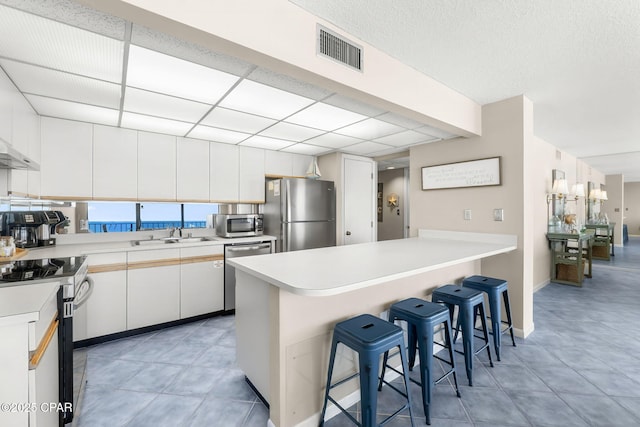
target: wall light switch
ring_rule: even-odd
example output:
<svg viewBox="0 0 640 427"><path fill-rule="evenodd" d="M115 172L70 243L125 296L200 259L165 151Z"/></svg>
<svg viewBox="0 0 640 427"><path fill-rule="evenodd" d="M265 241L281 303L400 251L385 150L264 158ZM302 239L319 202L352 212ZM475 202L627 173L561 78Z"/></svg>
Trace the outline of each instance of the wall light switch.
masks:
<svg viewBox="0 0 640 427"><path fill-rule="evenodd" d="M472 218L471 209L465 209L464 212L464 220L471 220Z"/></svg>
<svg viewBox="0 0 640 427"><path fill-rule="evenodd" d="M494 221L503 221L504 219L504 212L502 208L498 208L500 209L494 209L493 213Z"/></svg>

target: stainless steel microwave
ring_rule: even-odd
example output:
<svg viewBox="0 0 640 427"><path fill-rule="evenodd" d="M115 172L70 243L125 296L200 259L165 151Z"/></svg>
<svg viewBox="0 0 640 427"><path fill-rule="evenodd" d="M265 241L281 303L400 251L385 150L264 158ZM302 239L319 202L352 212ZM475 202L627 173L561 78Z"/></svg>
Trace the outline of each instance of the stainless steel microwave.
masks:
<svg viewBox="0 0 640 427"><path fill-rule="evenodd" d="M237 237L258 236L263 234L263 214L217 214L215 217L215 230L217 235L223 237Z"/></svg>

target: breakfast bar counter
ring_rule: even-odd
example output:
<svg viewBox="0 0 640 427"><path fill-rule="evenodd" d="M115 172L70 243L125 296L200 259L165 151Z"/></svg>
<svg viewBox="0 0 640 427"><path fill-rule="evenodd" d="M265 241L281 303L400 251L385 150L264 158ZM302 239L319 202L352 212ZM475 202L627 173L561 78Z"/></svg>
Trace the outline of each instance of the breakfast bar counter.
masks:
<svg viewBox="0 0 640 427"><path fill-rule="evenodd" d="M428 298L432 290L447 283L460 283L465 276L480 274L480 259L516 250L517 236L428 230L420 230L419 237L240 258L228 261L236 268L236 327L238 364L252 384L270 405L270 425L285 427L301 425L317 425L326 373L332 329L337 322L362 313L382 315L391 303L409 297ZM347 405L358 400L357 388L345 387L343 395L338 396ZM335 374L341 376L353 369L353 361L345 360Z"/></svg>

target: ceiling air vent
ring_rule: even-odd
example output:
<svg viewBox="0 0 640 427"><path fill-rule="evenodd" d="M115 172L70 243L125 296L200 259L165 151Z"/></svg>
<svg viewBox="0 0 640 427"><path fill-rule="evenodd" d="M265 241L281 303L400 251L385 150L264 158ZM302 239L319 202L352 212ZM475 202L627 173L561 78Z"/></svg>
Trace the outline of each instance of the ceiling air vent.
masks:
<svg viewBox="0 0 640 427"><path fill-rule="evenodd" d="M344 39L327 29L321 26L318 26L318 52L323 55L333 59L354 69L362 71L362 48L349 41Z"/></svg>

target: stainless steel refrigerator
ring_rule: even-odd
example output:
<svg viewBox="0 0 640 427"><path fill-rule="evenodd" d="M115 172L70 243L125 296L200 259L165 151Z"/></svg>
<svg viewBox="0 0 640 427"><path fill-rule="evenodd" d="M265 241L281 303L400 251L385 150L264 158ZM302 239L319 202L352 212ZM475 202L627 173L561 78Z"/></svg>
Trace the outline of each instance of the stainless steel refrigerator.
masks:
<svg viewBox="0 0 640 427"><path fill-rule="evenodd" d="M323 181L317 180L288 178L266 182L266 202L264 206L264 233L278 237L276 245L276 251L281 252L332 246L336 246L336 210L335 189L333 181Z"/></svg>

